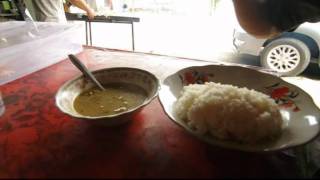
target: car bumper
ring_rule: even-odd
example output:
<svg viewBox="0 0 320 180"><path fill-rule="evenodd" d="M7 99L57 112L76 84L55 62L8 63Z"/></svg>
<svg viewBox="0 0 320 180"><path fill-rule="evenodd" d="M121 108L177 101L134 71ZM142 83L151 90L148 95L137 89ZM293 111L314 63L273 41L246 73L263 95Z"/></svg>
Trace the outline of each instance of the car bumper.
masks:
<svg viewBox="0 0 320 180"><path fill-rule="evenodd" d="M263 43L267 40L265 39L258 39L244 32L238 31L235 30L233 36L233 44L236 50L240 53L253 55L258 56L263 48Z"/></svg>

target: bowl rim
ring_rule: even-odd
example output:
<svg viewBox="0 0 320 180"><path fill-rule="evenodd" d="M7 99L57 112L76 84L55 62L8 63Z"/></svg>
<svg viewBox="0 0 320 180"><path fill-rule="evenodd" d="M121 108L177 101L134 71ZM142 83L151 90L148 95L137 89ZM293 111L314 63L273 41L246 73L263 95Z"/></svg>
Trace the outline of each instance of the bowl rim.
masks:
<svg viewBox="0 0 320 180"><path fill-rule="evenodd" d="M102 116L88 116L79 114L79 115L72 114L63 109L59 103L58 102L58 95L60 95L61 94L63 89L71 84L75 81L79 80L80 79L85 79L84 75L82 74L78 75L75 77L71 79L64 82L62 86L61 85L55 95L55 104L61 112L75 118L86 119L98 120L101 119L111 119L125 115L133 112L149 104L154 98L158 96L160 88L161 88L159 78L154 74L146 70L137 68L129 67L112 67L110 68L104 68L92 71L92 74L96 74L103 71L109 71L130 70L139 71L146 74L147 74L155 80L156 88L155 92L141 104L129 110L115 114Z"/></svg>

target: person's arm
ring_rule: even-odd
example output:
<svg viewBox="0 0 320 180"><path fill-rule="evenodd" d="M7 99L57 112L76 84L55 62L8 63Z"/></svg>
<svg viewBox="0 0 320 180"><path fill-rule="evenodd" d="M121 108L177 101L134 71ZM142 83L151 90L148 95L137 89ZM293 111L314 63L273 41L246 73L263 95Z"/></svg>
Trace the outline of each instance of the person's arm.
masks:
<svg viewBox="0 0 320 180"><path fill-rule="evenodd" d="M113 1L112 0L108 0L108 5L111 11L112 9L113 11Z"/></svg>
<svg viewBox="0 0 320 180"><path fill-rule="evenodd" d="M96 15L93 9L83 0L69 0L69 2L73 4L75 6L83 10L87 13L87 15L90 20L94 19L95 14Z"/></svg>

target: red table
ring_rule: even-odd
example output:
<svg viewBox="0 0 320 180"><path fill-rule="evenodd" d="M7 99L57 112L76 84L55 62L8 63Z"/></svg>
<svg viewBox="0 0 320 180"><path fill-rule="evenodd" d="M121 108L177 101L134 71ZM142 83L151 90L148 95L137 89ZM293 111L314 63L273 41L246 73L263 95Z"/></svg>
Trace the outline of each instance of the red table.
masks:
<svg viewBox="0 0 320 180"><path fill-rule="evenodd" d="M67 80L81 74L67 59L59 63L4 85L0 87L6 109L5 114L0 117L0 178L74 178L97 177L120 178L209 178L234 177L296 177L298 173L293 159L282 152L267 154L256 154L222 149L205 144L187 133L168 118L161 107L157 98L127 124L117 127L108 127L94 126L88 123L72 118L61 112L55 105L55 94L60 86ZM200 65L210 63L186 59L111 50L102 50L87 48L77 56L92 70L107 67L125 66L143 68L154 73L161 79L180 68L192 65Z"/></svg>

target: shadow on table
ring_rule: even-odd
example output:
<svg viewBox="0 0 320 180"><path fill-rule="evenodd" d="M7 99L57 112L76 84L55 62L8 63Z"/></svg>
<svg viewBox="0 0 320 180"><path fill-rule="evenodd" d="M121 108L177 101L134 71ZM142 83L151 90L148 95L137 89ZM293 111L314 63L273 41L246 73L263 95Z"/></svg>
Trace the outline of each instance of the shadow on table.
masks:
<svg viewBox="0 0 320 180"><path fill-rule="evenodd" d="M207 149L208 157L217 164L217 167L222 168L217 172L221 172L221 178L226 178L226 174L228 178L241 178L239 177L248 178L255 178L260 177L273 178L277 177L282 178L290 178L299 177L299 170L296 165L295 158L291 156L289 156L282 152L266 153L255 153L245 152L223 149L208 145ZM219 154L223 154L223 156L219 156ZM229 157L226 159L224 158Z"/></svg>

